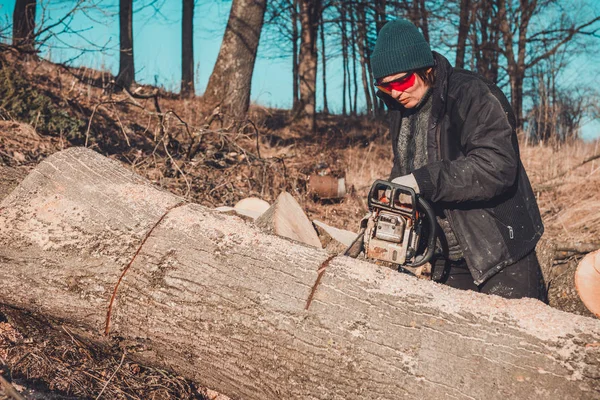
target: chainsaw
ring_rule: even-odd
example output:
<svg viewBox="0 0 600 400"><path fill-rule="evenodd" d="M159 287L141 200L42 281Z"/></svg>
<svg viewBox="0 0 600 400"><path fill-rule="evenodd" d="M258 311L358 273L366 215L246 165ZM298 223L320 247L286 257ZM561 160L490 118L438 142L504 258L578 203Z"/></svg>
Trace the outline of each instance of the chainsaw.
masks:
<svg viewBox="0 0 600 400"><path fill-rule="evenodd" d="M382 180L378 180L373 183L368 196L369 217L361 222L361 231L356 239L362 239L366 258L391 264L402 272L408 272L425 279L431 279L431 266L429 262L434 254L437 237L435 214L430 204L409 187ZM351 247L347 250L346 255L352 254Z"/></svg>

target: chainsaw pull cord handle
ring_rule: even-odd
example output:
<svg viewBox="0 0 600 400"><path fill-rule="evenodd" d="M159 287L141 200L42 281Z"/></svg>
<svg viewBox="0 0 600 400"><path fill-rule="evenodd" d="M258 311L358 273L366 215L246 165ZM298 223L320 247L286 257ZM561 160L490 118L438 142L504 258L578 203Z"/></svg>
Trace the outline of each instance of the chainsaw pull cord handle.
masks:
<svg viewBox="0 0 600 400"><path fill-rule="evenodd" d="M435 213L433 209L429 203L424 199L422 197L418 196L417 202L420 207L425 213L427 217L429 225L429 231L430 233L426 251L422 256L417 256L414 262L406 265L410 267L417 267L422 265L430 261L434 255L437 237L437 225L436 220Z"/></svg>

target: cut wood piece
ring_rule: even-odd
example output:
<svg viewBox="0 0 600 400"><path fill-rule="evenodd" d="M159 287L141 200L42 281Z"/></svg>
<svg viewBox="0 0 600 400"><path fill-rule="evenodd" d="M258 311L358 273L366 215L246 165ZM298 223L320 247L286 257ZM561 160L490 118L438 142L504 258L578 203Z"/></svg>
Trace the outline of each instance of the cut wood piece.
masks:
<svg viewBox="0 0 600 400"><path fill-rule="evenodd" d="M575 275L575 286L582 301L588 309L598 317L600 318L600 250L595 251L586 255L578 265Z"/></svg>
<svg viewBox="0 0 600 400"><path fill-rule="evenodd" d="M242 210L251 212L256 213L260 215L267 211L271 205L264 200L256 197L249 197L241 200L237 202L233 207L237 210Z"/></svg>
<svg viewBox="0 0 600 400"><path fill-rule="evenodd" d="M330 226L322 222L317 220L313 220L313 223L317 226L321 228L331 236L331 238L335 240L343 245L347 247L351 245L357 235L357 233L346 230L341 229Z"/></svg>
<svg viewBox="0 0 600 400"><path fill-rule="evenodd" d="M352 243L355 239L357 235L356 233L336 228L317 220L313 220L313 223L317 232L323 248L331 254L342 254Z"/></svg>
<svg viewBox="0 0 600 400"><path fill-rule="evenodd" d="M243 217L247 217L251 220L255 220L266 211L270 207L269 203L261 199L254 197L250 197L241 200L236 203L234 207L227 206L223 206L215 208L215 211L239 215Z"/></svg>
<svg viewBox="0 0 600 400"><path fill-rule="evenodd" d="M220 214L199 205L182 203L181 198L154 187L117 163L86 149L68 149L45 160L0 205L0 303L56 321L60 325L100 340L104 334L111 296L116 293L110 320L110 338L113 349L126 348L133 361L174 372L235 399L381 399L600 399L600 320L564 313L533 299L509 300L422 281L380 266L347 257L330 258L325 251L265 233L236 217Z"/></svg>
<svg viewBox="0 0 600 400"><path fill-rule="evenodd" d="M321 248L321 243L313 225L306 215L301 207L291 194L284 191L278 197L271 207L260 216L256 221L256 225L265 231L271 233L291 239L316 247Z"/></svg>

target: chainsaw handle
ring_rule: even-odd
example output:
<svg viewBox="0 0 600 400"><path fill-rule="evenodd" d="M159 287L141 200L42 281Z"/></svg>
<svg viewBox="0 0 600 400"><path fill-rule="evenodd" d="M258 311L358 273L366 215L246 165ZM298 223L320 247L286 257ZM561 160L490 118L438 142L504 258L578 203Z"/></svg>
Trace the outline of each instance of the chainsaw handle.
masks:
<svg viewBox="0 0 600 400"><path fill-rule="evenodd" d="M422 265L430 261L434 254L436 246L437 234L437 225L436 220L435 213L433 209L429 203L424 199L422 197L418 196L417 202L420 207L425 213L427 217L429 224L429 238L426 251L422 256L416 256L414 262L409 264L407 262L406 266L411 267L417 267Z"/></svg>

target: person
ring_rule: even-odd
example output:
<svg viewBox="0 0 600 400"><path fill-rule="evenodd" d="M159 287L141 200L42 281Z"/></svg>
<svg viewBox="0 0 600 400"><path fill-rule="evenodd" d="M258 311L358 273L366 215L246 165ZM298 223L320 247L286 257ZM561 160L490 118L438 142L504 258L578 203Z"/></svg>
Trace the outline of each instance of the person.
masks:
<svg viewBox="0 0 600 400"><path fill-rule="evenodd" d="M545 288L535 249L544 229L535 196L520 158L515 126L515 116L506 97L496 85L473 72L452 67L446 58L432 50L418 29L407 20L399 19L383 25L369 60L379 96L388 107L393 153L393 165L389 180L411 187L432 204L435 210L439 237L433 271L434 279L451 286L509 298L533 297L545 301Z"/></svg>

